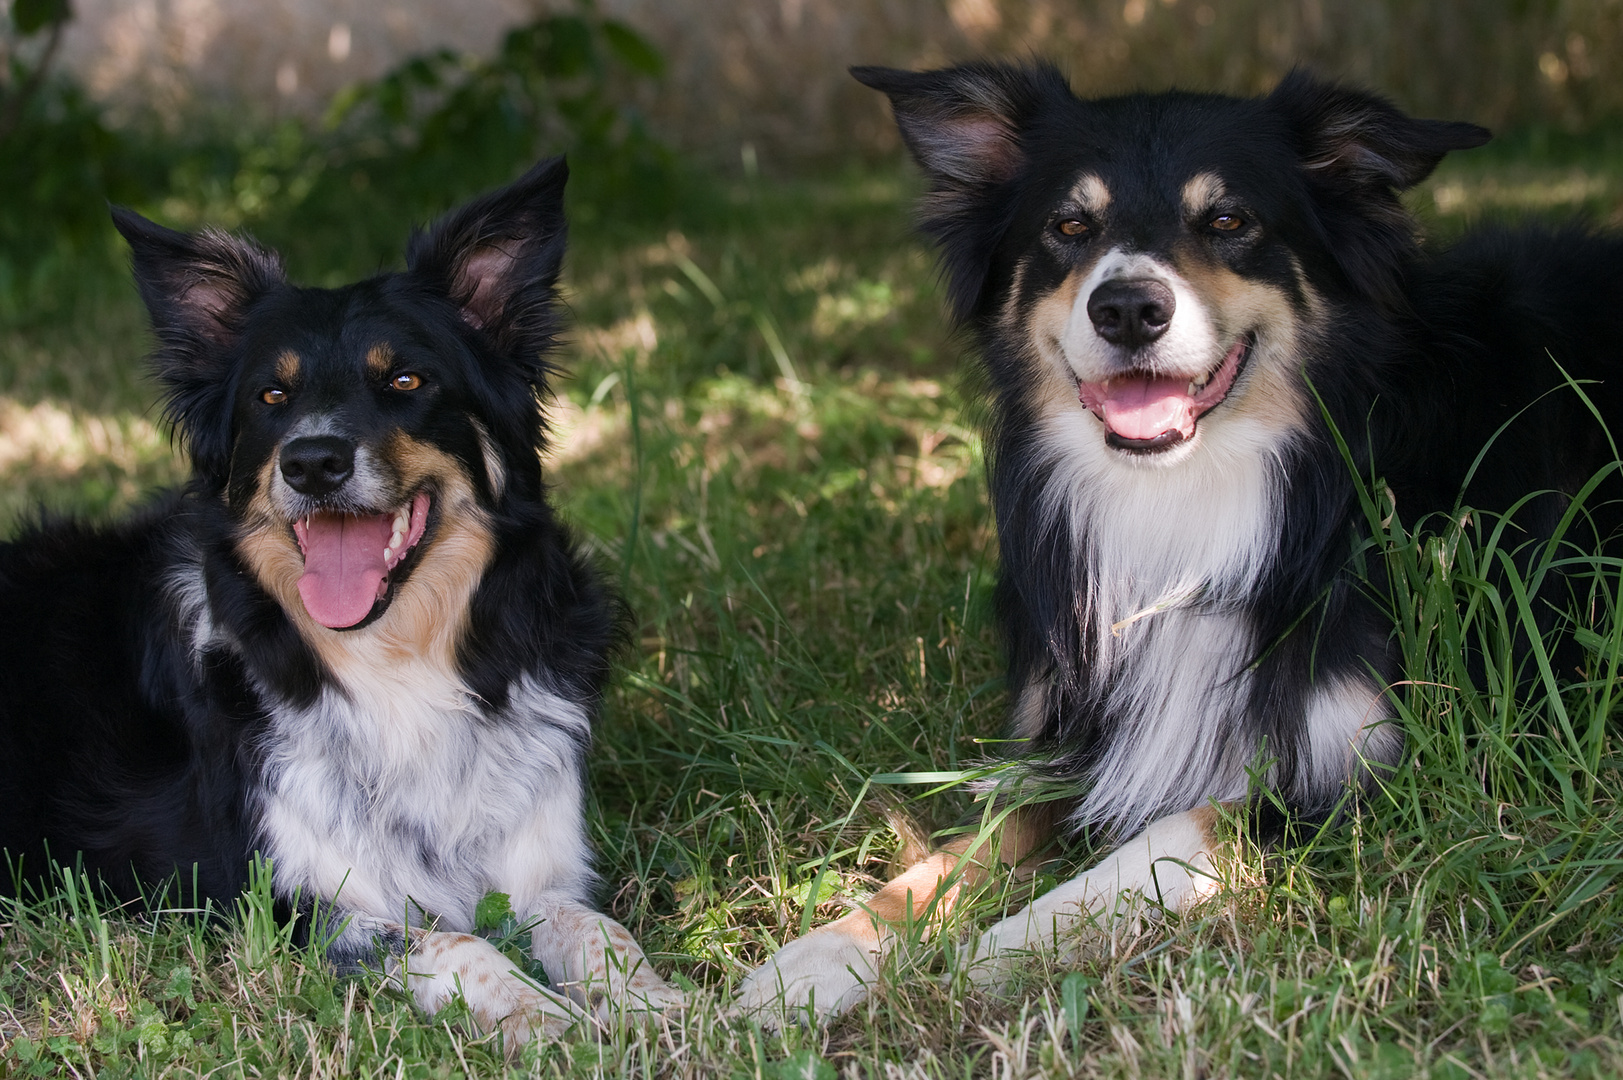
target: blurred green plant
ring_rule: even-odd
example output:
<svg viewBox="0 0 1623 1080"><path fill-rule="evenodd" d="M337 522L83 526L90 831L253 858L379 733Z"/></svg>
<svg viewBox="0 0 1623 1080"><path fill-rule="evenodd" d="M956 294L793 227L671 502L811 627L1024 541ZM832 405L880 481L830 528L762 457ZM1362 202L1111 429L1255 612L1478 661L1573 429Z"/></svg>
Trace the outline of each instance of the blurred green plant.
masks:
<svg viewBox="0 0 1623 1080"><path fill-rule="evenodd" d="M177 126L149 118L114 128L79 85L50 69L63 26L72 15L67 0L14 0L0 52L0 313L16 319L56 308L76 283L121 265L123 256L105 216L107 202L132 204L176 227L249 227L300 265L312 263L341 278L369 271L399 251L401 219L425 220L456 201L505 181L543 155L568 152L573 171L571 219L588 222L609 212L642 218L670 211L676 159L647 127L635 100L652 90L664 69L661 53L626 24L599 14L589 0L567 13L544 15L509 32L492 56L478 57L443 49L412 58L375 80L354 84L337 94L320 119L249 120L199 111Z"/></svg>
<svg viewBox="0 0 1623 1080"><path fill-rule="evenodd" d="M337 94L327 113L327 127L339 136L346 182L388 194L398 210L432 193L437 199L460 198L511 177L515 170L544 155L567 150L575 173L576 204L600 209L607 204L662 203L674 158L650 132L634 100L637 88L661 77L665 66L660 52L625 23L599 15L589 0L583 0L572 14L548 14L508 32L492 57L475 58L444 49L412 58L375 81L355 85Z"/></svg>
<svg viewBox="0 0 1623 1080"><path fill-rule="evenodd" d="M101 111L73 81L51 71L64 28L73 15L67 0L14 0L6 23L0 26L0 314L13 316L54 289L88 251L108 249L106 201L139 201L155 192L157 176L150 160L139 158L132 142L105 125Z"/></svg>

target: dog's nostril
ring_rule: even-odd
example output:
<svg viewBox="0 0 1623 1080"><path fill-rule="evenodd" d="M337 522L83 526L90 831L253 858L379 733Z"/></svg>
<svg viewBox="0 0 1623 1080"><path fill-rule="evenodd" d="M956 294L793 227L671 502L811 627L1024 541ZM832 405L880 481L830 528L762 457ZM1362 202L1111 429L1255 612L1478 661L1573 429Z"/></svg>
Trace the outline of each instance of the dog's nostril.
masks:
<svg viewBox="0 0 1623 1080"><path fill-rule="evenodd" d="M302 494L317 496L328 494L340 487L354 472L354 445L347 440L333 436L312 436L294 439L283 448L280 455L280 470L288 485Z"/></svg>
<svg viewBox="0 0 1623 1080"><path fill-rule="evenodd" d="M1175 298L1170 288L1159 280L1112 280L1098 286L1089 297L1087 311L1097 333L1111 343L1131 348L1150 343L1164 334L1170 325L1176 306Z"/></svg>

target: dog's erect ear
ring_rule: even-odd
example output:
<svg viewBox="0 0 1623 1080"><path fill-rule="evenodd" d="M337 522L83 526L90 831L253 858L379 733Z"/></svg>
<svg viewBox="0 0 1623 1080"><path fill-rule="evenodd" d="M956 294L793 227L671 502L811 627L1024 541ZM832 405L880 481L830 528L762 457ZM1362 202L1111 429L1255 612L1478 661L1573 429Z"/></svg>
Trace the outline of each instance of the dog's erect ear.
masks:
<svg viewBox="0 0 1623 1080"><path fill-rule="evenodd" d="M126 208L113 207L113 223L132 248L134 275L159 344L151 360L156 374L167 389L166 415L188 443L197 468L223 477L230 445L229 366L248 310L257 299L286 282L280 257L250 241L211 229L192 235L167 229Z"/></svg>
<svg viewBox="0 0 1623 1080"><path fill-rule="evenodd" d="M1022 165L1018 123L1032 94L1029 84L1035 78L1058 77L1051 69L1026 69L1002 65L982 64L919 73L868 65L849 69L856 80L889 96L900 132L916 160L938 185L964 187L1000 183L1012 178Z"/></svg>
<svg viewBox="0 0 1623 1080"><path fill-rule="evenodd" d="M1026 162L1021 130L1043 102L1072 98L1064 76L1052 66L982 63L926 72L911 72L879 67L854 67L850 72L859 82L888 95L903 139L930 181L930 192L922 204L921 229L939 243L949 284L949 298L957 317L966 318L978 305L986 279L988 261L1007 222L1007 201L996 198L1000 187L1019 176Z"/></svg>
<svg viewBox="0 0 1623 1080"><path fill-rule="evenodd" d="M1300 69L1291 71L1264 102L1283 119L1296 144L1303 176L1315 198L1326 244L1354 288L1370 298L1387 305L1402 305L1401 267L1415 246L1415 225L1398 194L1426 178L1449 151L1478 147L1490 139L1488 130L1469 123L1412 118L1379 96L1320 81Z"/></svg>
<svg viewBox="0 0 1623 1080"><path fill-rule="evenodd" d="M159 225L124 207L113 207L113 223L132 248L134 275L160 343L159 374L169 378L169 367L180 368L175 373L219 376L218 366L240 334L244 312L257 297L286 280L280 257L250 241L212 229L196 234L181 233Z"/></svg>
<svg viewBox="0 0 1623 1080"><path fill-rule="evenodd" d="M1301 142L1303 166L1311 173L1323 173L1350 185L1402 191L1424 180L1448 152L1479 147L1492 137L1487 129L1465 122L1420 119L1408 116L1382 97L1320 81L1298 68L1287 75L1266 100L1285 117Z"/></svg>
<svg viewBox="0 0 1623 1080"><path fill-rule="evenodd" d="M540 356L551 346L556 329L554 290L568 238L562 198L569 171L563 157L541 161L515 183L485 195L445 215L426 230L414 234L407 249L408 271L457 304L466 323L486 333L499 352L513 359L539 379L545 370Z"/></svg>

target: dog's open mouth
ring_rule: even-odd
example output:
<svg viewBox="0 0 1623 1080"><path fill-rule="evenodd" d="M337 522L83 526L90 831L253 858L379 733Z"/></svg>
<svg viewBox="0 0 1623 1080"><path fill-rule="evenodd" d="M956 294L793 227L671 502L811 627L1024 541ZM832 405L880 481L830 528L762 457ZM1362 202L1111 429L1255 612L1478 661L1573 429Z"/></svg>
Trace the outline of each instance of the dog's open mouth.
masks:
<svg viewBox="0 0 1623 1080"><path fill-rule="evenodd" d="M1132 371L1096 382L1077 381L1080 401L1106 425L1106 443L1118 449L1140 453L1164 450L1193 437L1198 420L1225 399L1254 346L1254 335L1246 334L1229 349L1220 363L1197 380Z"/></svg>
<svg viewBox="0 0 1623 1080"><path fill-rule="evenodd" d="M388 592L391 574L421 540L427 527L431 499L427 492L419 492L407 503L389 513L361 514L319 511L293 522L293 529L304 558L304 571L297 584L306 611L317 623L332 629L347 629L365 621Z"/></svg>

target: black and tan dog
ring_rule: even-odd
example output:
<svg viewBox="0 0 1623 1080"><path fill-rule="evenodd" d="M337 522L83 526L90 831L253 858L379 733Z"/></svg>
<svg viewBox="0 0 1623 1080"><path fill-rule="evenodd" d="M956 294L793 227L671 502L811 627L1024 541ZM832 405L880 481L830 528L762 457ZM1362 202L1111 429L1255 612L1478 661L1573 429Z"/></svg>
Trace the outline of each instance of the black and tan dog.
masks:
<svg viewBox="0 0 1623 1080"><path fill-rule="evenodd" d="M411 237L406 269L333 290L289 285L274 253L220 232L182 235L117 210L159 343L153 362L194 467L191 483L109 529L47 523L0 548L0 840L15 869L5 888L47 872L47 856L80 864L123 898L172 887L230 910L256 850L272 861L275 895L317 932L334 934L328 953L342 967L392 954L391 968L430 1012L461 991L480 1023L519 1039L558 1032L597 1009L663 1007L677 1000L621 926L589 906L594 882L583 820L583 762L616 634L619 605L584 562L546 500L539 458L548 352L558 323L554 288L565 246L564 163L557 158ZM472 930L476 903L490 890L507 893L556 992L536 988Z"/></svg>
<svg viewBox="0 0 1623 1080"><path fill-rule="evenodd" d="M929 180L921 227L938 245L954 313L978 347L988 400L987 458L1002 561L997 607L1008 647L1010 726L1028 765L1070 796L1012 816L1000 839L1002 860L1016 864L1062 830L1093 829L1124 841L1102 861L986 931L975 947L979 975L996 979L1003 955L1049 944L1082 921L1132 910L1139 895L1178 909L1211 892L1217 806L1253 798L1247 768L1270 761L1262 781L1296 817L1322 821L1353 786L1400 761L1404 745L1385 692L1400 675L1389 622L1356 572L1352 555L1370 534L1351 466L1382 479L1408 523L1466 504L1514 514L1521 538L1538 544L1567 528L1592 549L1620 525L1616 475L1590 499L1587 518L1563 523L1568 497L1614 458L1597 413L1623 431L1623 241L1582 231L1477 231L1449 251L1424 251L1398 193L1424 179L1447 152L1481 145L1489 134L1471 124L1413 119L1379 98L1294 73L1262 99L1171 92L1082 101L1050 66L979 65L922 73L860 67L856 78L888 95L904 138ZM917 864L854 913L785 947L743 985L744 1007L839 1010L861 997L899 923L951 904L940 883L955 867L973 881L986 857L964 841Z"/></svg>

